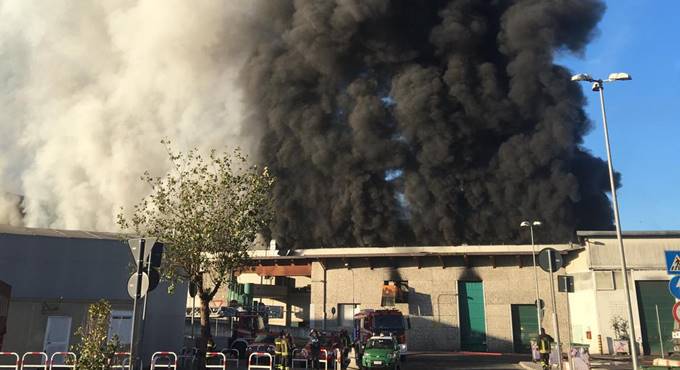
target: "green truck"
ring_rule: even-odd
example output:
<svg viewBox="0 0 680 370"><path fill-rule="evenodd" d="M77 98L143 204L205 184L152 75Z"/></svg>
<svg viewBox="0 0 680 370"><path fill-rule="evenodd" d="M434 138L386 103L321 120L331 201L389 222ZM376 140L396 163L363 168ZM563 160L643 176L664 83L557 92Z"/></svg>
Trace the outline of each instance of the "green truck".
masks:
<svg viewBox="0 0 680 370"><path fill-rule="evenodd" d="M362 358L361 357L360 369L384 369L397 370L401 369L401 365L400 346L397 340L391 336L374 336L369 338L364 348L364 352Z"/></svg>

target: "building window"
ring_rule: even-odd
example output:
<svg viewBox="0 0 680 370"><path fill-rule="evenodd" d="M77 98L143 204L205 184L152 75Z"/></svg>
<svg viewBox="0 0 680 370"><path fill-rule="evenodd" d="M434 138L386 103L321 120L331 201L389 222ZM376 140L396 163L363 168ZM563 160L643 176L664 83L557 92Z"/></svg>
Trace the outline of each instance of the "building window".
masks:
<svg viewBox="0 0 680 370"><path fill-rule="evenodd" d="M111 339L116 336L121 344L130 344L130 337L132 326L132 311L126 310L112 310L111 313L110 324L108 334L108 338Z"/></svg>
<svg viewBox="0 0 680 370"><path fill-rule="evenodd" d="M393 306L398 303L408 303L408 294L409 290L408 285L408 281L384 281L382 289L382 297L381 306Z"/></svg>
<svg viewBox="0 0 680 370"><path fill-rule="evenodd" d="M282 306L270 306L272 305L268 306L269 316L270 319L282 319L284 316L284 307Z"/></svg>

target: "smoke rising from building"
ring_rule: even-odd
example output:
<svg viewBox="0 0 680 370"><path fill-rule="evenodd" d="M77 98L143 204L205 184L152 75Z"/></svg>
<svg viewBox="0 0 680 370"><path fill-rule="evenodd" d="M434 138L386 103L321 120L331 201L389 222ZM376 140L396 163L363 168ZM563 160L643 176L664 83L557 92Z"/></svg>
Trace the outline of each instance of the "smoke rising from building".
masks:
<svg viewBox="0 0 680 370"><path fill-rule="evenodd" d="M240 145L246 150L254 147L258 137L239 123L246 113L235 82L240 64L249 51L242 40L242 14L248 11L247 4L228 1L141 0L67 1L3 0L0 4L0 146L0 222L46 227L116 230L115 216L121 206L130 206L149 190L139 179L146 168L161 175L167 168L166 155L160 140L168 137L179 150L196 146L207 148ZM17 211L19 198L10 194L23 194L24 220Z"/></svg>
<svg viewBox="0 0 680 370"><path fill-rule="evenodd" d="M180 147L218 148L239 145L256 160L271 167L278 180L273 197L277 215L270 232L282 245L299 247L345 245L494 243L520 240L519 222L526 218L543 220L542 240L568 240L575 228L605 228L612 224L605 164L579 147L589 125L580 88L569 81L569 71L553 63L556 52L582 53L605 9L600 0L516 1L433 0L420 2L392 0L247 1L115 0L92 2L52 2L49 7L35 0L6 0L0 3L0 108L0 149L0 204L0 223L21 223L34 226L112 230L119 206L129 206L148 191L138 178L146 168L161 174L167 165L160 139L166 136Z"/></svg>
<svg viewBox="0 0 680 370"><path fill-rule="evenodd" d="M483 243L511 242L520 239L519 221L528 218L543 220L542 240L569 240L575 228L602 228L612 224L606 196L606 166L579 146L590 124L583 110L584 98L578 87L569 81L570 72L553 62L556 52L582 52L605 8L599 0L435 1L332 0L328 1L260 2L257 14L272 24L273 33L257 35L255 52L249 59L241 76L249 106L255 107L264 135L260 155L278 177L275 193L277 217L271 232L284 244L297 246L342 245Z"/></svg>

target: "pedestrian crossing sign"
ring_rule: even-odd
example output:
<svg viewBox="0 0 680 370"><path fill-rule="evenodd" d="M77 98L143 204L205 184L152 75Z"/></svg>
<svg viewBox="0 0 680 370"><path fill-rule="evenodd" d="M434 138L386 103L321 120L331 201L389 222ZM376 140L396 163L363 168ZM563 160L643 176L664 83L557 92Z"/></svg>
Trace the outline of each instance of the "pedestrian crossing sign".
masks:
<svg viewBox="0 0 680 370"><path fill-rule="evenodd" d="M667 270L667 274L680 275L680 251L665 251L665 255Z"/></svg>

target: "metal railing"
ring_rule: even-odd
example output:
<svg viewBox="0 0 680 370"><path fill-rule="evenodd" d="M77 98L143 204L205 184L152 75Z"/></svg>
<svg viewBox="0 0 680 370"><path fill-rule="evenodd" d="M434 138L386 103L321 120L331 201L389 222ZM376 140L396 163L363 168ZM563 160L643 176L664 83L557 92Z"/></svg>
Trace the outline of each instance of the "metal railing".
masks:
<svg viewBox="0 0 680 370"><path fill-rule="evenodd" d="M255 369L266 369L273 370L273 356L270 354L266 352L252 352L248 359L248 370ZM252 359L254 356L257 360L261 357L266 357L270 360L268 365L260 365L259 363L259 359L257 364L252 364Z"/></svg>
<svg viewBox="0 0 680 370"><path fill-rule="evenodd" d="M152 355L151 360L150 369L153 370L156 368L166 368L170 369L177 370L177 364L178 356L173 352L169 352L159 351L161 352L156 352ZM168 364L156 364L157 360L164 358L168 360Z"/></svg>
<svg viewBox="0 0 680 370"><path fill-rule="evenodd" d="M49 361L48 356L45 352L27 352L22 356L20 365L21 370L28 369L26 368L35 369L39 369L48 370ZM30 356L38 356L42 359L40 364L26 364L26 358Z"/></svg>
<svg viewBox="0 0 680 370"><path fill-rule="evenodd" d="M0 364L0 369L10 369L19 370L21 362L19 354L15 352L0 352L0 357L5 356L11 356L15 358L15 364L13 365L4 365Z"/></svg>
<svg viewBox="0 0 680 370"><path fill-rule="evenodd" d="M206 355L206 361L205 368L212 369L219 369L226 370L227 363L225 354L221 352L207 352ZM218 358L221 362L218 364L208 364L208 359Z"/></svg>
<svg viewBox="0 0 680 370"><path fill-rule="evenodd" d="M49 370L58 369L70 369L75 370L77 363L77 357L75 353L71 352L54 352L50 358L49 363ZM64 363L59 363L55 364L55 357L62 357Z"/></svg>
<svg viewBox="0 0 680 370"><path fill-rule="evenodd" d="M319 358L319 363L323 363L324 365L324 370L328 370L328 351L322 348L320 352L324 354L324 356Z"/></svg>

